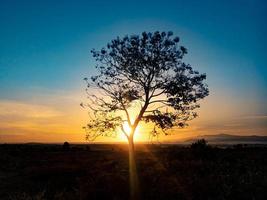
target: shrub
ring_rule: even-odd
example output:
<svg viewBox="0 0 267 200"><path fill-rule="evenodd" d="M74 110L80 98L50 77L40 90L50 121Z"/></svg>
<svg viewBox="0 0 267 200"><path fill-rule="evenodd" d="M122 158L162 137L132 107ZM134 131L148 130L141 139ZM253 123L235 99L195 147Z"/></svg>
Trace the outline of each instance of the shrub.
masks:
<svg viewBox="0 0 267 200"><path fill-rule="evenodd" d="M195 142L191 144L191 147L193 154L196 158L205 159L213 159L214 157L214 152L210 145L208 145L205 139L200 139Z"/></svg>
<svg viewBox="0 0 267 200"><path fill-rule="evenodd" d="M197 141L192 143L191 145L191 149L206 149L208 147L207 143L205 139L201 139L197 140Z"/></svg>
<svg viewBox="0 0 267 200"><path fill-rule="evenodd" d="M64 152L65 151L69 151L70 149L70 144L68 142L64 142L63 147Z"/></svg>

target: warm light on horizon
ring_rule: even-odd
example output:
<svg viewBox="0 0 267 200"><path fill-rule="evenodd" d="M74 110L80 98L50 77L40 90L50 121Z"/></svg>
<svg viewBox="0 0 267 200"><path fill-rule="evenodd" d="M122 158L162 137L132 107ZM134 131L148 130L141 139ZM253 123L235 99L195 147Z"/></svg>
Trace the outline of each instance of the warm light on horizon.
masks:
<svg viewBox="0 0 267 200"><path fill-rule="evenodd" d="M143 141L142 134L139 132L143 130L142 129L140 125L138 125L135 131L134 136L134 140L137 142ZM126 137L122 131L121 130L118 138L118 140L120 140L124 142L128 142ZM124 122L123 125L124 130L126 131L128 135L130 134L131 130L131 129L127 122Z"/></svg>

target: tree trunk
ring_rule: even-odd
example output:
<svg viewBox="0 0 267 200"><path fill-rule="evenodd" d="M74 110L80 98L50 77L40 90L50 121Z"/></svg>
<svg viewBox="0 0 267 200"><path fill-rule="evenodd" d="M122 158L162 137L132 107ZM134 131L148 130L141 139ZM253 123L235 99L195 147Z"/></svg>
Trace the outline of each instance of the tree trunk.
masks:
<svg viewBox="0 0 267 200"><path fill-rule="evenodd" d="M135 155L134 144L133 137L132 137L128 139L129 145L129 175L130 193L130 199L132 200L136 200L140 199L139 186L138 182L138 178L136 166Z"/></svg>

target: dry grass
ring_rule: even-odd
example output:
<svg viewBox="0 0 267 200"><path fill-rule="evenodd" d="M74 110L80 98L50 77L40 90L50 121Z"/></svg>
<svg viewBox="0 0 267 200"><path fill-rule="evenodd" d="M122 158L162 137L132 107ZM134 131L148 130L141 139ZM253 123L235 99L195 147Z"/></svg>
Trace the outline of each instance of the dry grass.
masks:
<svg viewBox="0 0 267 200"><path fill-rule="evenodd" d="M129 194L128 187L128 154L126 145L90 145L90 149L84 145L71 146L70 151L64 151L60 145L0 145L0 199L21 200L68 199L127 199ZM143 199L267 199L267 148L240 148L236 149L230 148L221 149L215 148L208 148L204 150L195 150L188 147L174 146L164 146L138 145L137 150L137 163L141 190Z"/></svg>

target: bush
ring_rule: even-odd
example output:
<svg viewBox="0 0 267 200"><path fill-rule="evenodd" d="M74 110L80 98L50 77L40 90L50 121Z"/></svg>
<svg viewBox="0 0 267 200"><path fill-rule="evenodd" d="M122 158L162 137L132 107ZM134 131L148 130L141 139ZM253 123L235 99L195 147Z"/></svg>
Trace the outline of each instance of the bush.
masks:
<svg viewBox="0 0 267 200"><path fill-rule="evenodd" d="M213 159L214 157L214 152L210 145L208 145L205 139L200 139L195 142L191 144L191 147L193 154L196 158L205 159Z"/></svg>
<svg viewBox="0 0 267 200"><path fill-rule="evenodd" d="M201 139L197 140L197 141L192 143L191 145L191 149L206 149L208 147L207 143L205 139Z"/></svg>
<svg viewBox="0 0 267 200"><path fill-rule="evenodd" d="M63 147L64 152L65 151L69 151L70 149L70 144L68 142L64 142Z"/></svg>

